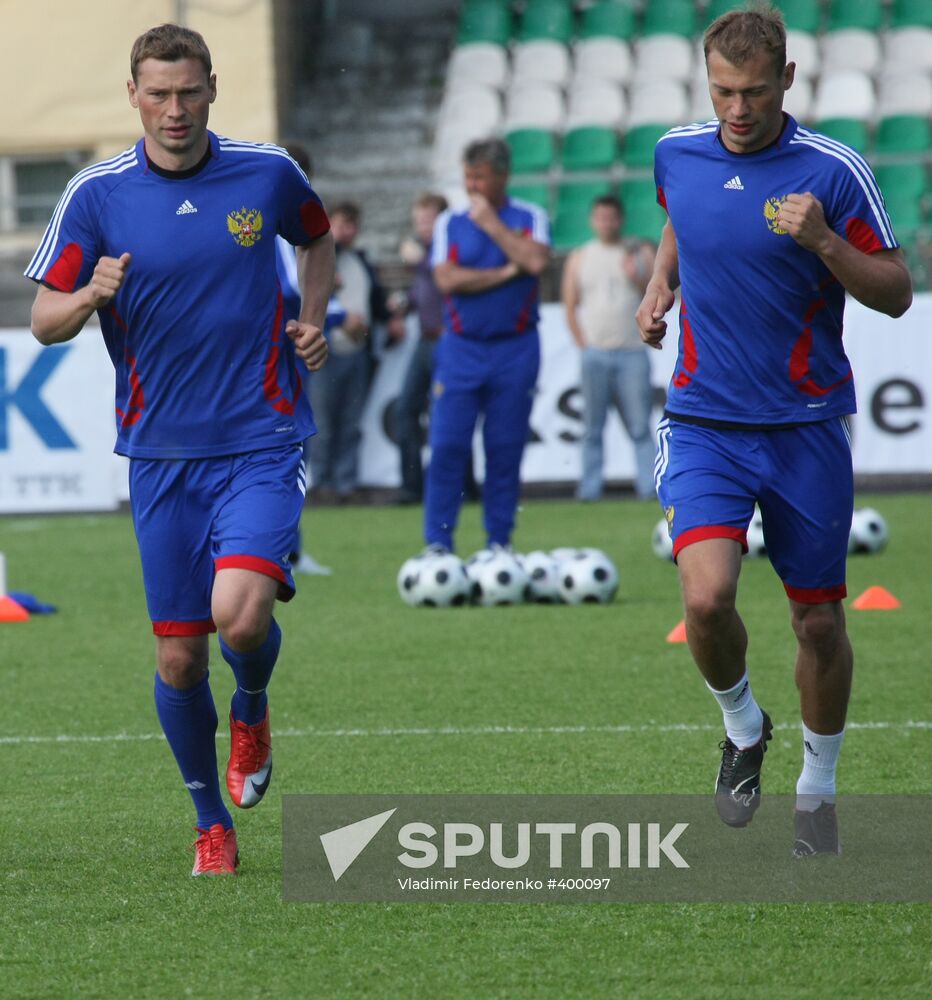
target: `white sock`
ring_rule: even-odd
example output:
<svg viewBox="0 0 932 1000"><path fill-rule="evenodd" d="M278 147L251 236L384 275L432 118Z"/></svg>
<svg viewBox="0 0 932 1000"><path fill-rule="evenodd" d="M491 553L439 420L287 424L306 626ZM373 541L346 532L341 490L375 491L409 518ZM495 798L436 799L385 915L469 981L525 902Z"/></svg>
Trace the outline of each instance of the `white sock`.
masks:
<svg viewBox="0 0 932 1000"><path fill-rule="evenodd" d="M824 735L815 733L802 724L804 751L803 768L796 786L797 797L796 808L801 811L815 811L822 802L834 802L836 786L836 767L844 734L844 730L836 734Z"/></svg>
<svg viewBox="0 0 932 1000"><path fill-rule="evenodd" d="M726 733L729 739L740 749L751 747L760 740L762 734L763 716L760 708L754 698L748 678L747 670L738 683L726 691L718 691L707 684L708 688L722 709Z"/></svg>

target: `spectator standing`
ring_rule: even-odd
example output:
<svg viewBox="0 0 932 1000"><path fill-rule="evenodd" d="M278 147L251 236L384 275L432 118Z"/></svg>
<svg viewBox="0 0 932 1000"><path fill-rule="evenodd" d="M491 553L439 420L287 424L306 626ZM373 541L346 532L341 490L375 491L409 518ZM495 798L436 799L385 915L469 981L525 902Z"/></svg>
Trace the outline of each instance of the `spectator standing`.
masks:
<svg viewBox="0 0 932 1000"><path fill-rule="evenodd" d="M593 200L589 219L596 237L569 255L564 269L561 296L569 329L581 352L581 379L585 425L582 454L582 476L576 495L582 501L600 500L603 491L604 427L610 405L614 405L632 442L636 462L635 489L638 499L654 499L653 468L656 449L651 424L652 391L648 356L634 317L653 268L654 252L648 243L629 248L622 240L623 206L615 196L605 195Z"/></svg>

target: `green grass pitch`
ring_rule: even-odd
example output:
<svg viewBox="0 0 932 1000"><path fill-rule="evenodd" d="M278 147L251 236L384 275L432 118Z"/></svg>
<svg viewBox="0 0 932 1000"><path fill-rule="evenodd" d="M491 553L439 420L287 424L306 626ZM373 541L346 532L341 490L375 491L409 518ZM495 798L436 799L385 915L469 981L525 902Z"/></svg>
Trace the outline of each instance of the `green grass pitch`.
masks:
<svg viewBox="0 0 932 1000"><path fill-rule="evenodd" d="M316 558L336 568L332 578L302 578L298 598L278 611L286 642L270 691L276 747L275 778L261 808L236 815L243 865L236 880L190 879L193 811L157 725L152 699L153 649L129 517L7 518L0 525L0 550L7 555L9 586L60 605L56 615L0 626L0 858L0 997L342 996L725 997L917 997L930 995L929 908L918 905L704 905L284 904L281 897L281 796L284 792L659 793L710 792L719 760L718 734L701 728L720 719L684 647L664 642L681 615L675 570L649 550L658 507L629 501L589 504L526 502L515 541L521 549L587 544L605 549L620 566L621 588L613 606L412 610L398 600L394 577L401 562L419 547L419 510L379 508L307 511L304 537ZM885 553L849 562L849 593L880 583L902 600L901 611L848 613L857 662L850 722L891 724L848 732L839 771L840 788L849 792L930 793L929 729L897 724L929 721L932 538L928 530L929 496L859 496L887 517L892 540ZM791 793L800 763L797 697L792 677L793 645L783 591L766 560L744 566L738 604L752 637L748 656L757 695L779 726L765 769L765 791ZM212 648L212 682L221 717L232 689L229 670ZM479 514L467 506L458 537L464 554L480 546ZM646 727L640 732L605 731L620 724ZM225 763L228 737L221 731L219 757ZM664 731L679 722L698 727L692 731Z"/></svg>

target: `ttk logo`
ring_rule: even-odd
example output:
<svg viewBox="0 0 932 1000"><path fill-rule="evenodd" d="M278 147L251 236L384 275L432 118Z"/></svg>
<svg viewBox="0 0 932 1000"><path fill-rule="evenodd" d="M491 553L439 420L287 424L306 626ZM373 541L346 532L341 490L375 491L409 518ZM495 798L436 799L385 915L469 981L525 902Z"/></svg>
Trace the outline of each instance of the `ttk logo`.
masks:
<svg viewBox="0 0 932 1000"><path fill-rule="evenodd" d="M501 869L522 868L537 859L534 855L544 851L550 869L561 869L566 854L568 864L585 869L593 868L597 845L603 854L607 847L608 868L661 868L661 856L677 869L690 867L674 845L688 827L688 823L674 823L663 837L660 823L630 823L622 827L606 822L589 823L579 831L575 823L516 823L510 824L490 823L486 829L474 823L446 822L438 829L426 822L409 822L399 828L397 835L398 846L404 849L396 859L407 868L428 869L442 859L443 869L456 869L460 860L478 856ZM335 882L339 880L396 812L397 807L320 835L320 839ZM505 843L512 845L511 854L506 853Z"/></svg>
<svg viewBox="0 0 932 1000"><path fill-rule="evenodd" d="M77 445L62 425L56 418L41 397L42 387L64 359L70 348L60 346L43 349L36 357L16 386L9 386L7 380L7 351L0 347L0 451L9 449L8 409L15 406L48 449L75 449Z"/></svg>

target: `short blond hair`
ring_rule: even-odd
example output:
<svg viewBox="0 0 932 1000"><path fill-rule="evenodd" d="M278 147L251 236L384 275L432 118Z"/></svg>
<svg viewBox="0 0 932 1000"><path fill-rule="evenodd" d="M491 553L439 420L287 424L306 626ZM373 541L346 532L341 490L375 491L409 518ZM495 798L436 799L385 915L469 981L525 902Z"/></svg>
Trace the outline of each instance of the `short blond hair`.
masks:
<svg viewBox="0 0 932 1000"><path fill-rule="evenodd" d="M761 52L766 52L772 57L777 74L782 73L786 65L786 32L782 14L779 9L768 2L752 2L743 9L730 11L717 18L705 32L703 40L706 63L712 50L719 52L722 57L733 65L740 66Z"/></svg>

